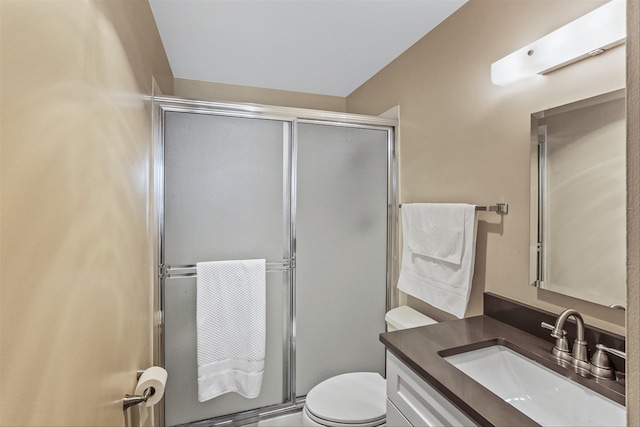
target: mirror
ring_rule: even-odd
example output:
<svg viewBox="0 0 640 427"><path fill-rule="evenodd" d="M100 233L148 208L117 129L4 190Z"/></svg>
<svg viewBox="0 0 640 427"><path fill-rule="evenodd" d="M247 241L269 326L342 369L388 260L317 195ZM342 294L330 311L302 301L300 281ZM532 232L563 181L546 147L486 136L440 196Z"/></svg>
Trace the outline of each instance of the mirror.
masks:
<svg viewBox="0 0 640 427"><path fill-rule="evenodd" d="M625 90L617 91L532 114L531 121L531 284L547 290L615 308L624 308L626 303L626 145Z"/></svg>

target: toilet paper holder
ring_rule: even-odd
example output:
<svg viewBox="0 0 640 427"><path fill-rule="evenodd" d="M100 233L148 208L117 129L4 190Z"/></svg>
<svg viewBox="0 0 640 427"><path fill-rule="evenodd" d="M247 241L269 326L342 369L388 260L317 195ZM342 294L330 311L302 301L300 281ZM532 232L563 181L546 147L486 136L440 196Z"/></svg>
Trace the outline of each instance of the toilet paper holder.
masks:
<svg viewBox="0 0 640 427"><path fill-rule="evenodd" d="M135 395L125 394L123 400L123 410L125 410L132 406L138 405L145 402L152 396L155 394L155 387L147 387L142 395ZM144 371L139 369L137 372L137 379L139 380Z"/></svg>

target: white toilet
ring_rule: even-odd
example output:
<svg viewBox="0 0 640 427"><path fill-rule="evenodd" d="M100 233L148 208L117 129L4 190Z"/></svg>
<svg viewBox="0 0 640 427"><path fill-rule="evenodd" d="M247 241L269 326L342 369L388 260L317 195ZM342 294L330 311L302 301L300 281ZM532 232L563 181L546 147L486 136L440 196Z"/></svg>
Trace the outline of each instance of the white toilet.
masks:
<svg viewBox="0 0 640 427"><path fill-rule="evenodd" d="M354 372L335 376L324 381L317 385L307 394L305 405L302 412L302 426L349 427L369 427L384 426L386 422L386 380L376 372ZM404 329L437 323L436 321L406 306L402 306L390 310L385 317L388 331Z"/></svg>

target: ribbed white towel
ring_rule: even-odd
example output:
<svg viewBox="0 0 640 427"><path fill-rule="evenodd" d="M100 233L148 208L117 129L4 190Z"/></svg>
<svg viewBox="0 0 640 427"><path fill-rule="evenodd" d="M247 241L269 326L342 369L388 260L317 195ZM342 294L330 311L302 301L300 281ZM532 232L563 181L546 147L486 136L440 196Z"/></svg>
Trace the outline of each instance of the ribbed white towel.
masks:
<svg viewBox="0 0 640 427"><path fill-rule="evenodd" d="M247 398L256 398L260 392L264 368L266 325L266 261L262 260L217 261L197 263L197 295L196 310L197 332L198 394L198 400L202 402L229 392L235 392Z"/></svg>
<svg viewBox="0 0 640 427"><path fill-rule="evenodd" d="M403 254L398 288L403 291L459 318L464 317L470 294L475 261L475 245L477 226L475 205L463 204L426 204L402 204Z"/></svg>

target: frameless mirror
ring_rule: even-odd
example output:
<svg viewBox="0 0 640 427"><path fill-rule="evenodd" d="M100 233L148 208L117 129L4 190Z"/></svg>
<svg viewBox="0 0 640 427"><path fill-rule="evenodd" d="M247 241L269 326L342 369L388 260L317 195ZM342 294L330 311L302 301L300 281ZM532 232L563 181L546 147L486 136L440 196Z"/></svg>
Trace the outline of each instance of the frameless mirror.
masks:
<svg viewBox="0 0 640 427"><path fill-rule="evenodd" d="M626 145L625 90L617 91L532 114L531 121L531 264L530 284L544 289L615 308L625 308L626 301Z"/></svg>

